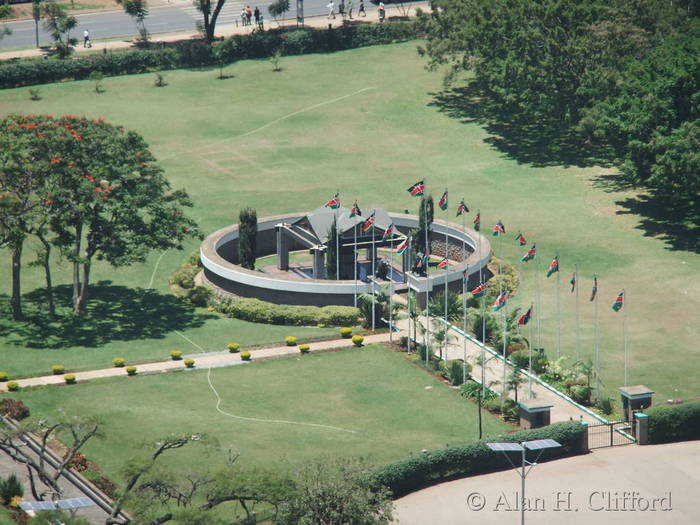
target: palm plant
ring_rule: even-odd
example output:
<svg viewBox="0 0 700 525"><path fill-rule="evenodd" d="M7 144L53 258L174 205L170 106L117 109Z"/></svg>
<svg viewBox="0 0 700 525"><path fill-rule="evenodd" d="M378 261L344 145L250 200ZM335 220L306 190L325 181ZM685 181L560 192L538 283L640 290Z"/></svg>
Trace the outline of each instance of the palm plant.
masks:
<svg viewBox="0 0 700 525"><path fill-rule="evenodd" d="M389 294L389 286L385 285L376 289L374 294L368 293L363 293L358 296L358 307L363 319L363 325L366 327L372 326L372 306L374 303L374 322L375 326L388 326L390 319L394 320L401 305L395 302L391 305Z"/></svg>
<svg viewBox="0 0 700 525"><path fill-rule="evenodd" d="M453 291L448 290L447 299L447 320L451 322L462 320L462 304L461 295ZM445 313L445 296L443 291L433 294L429 302L428 311L431 317L440 318L444 319Z"/></svg>

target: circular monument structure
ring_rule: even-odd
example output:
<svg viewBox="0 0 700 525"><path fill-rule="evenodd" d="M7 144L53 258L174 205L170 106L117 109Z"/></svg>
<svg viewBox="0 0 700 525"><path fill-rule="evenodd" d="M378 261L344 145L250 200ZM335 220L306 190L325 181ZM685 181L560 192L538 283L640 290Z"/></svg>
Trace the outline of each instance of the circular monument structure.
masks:
<svg viewBox="0 0 700 525"><path fill-rule="evenodd" d="M394 293L406 293L410 288L419 293L419 301L424 302L425 292L444 290L445 282L452 289L461 292L464 273L468 268L470 290L477 283L480 269L485 271L491 252L490 241L478 232L450 222L436 220L431 224L429 240L431 257L449 260L445 269L432 268L428 276L420 276L412 272L417 255L407 248L398 256L397 249L411 231L419 227L419 218L413 215L392 213L380 208L365 210L363 214L352 216L348 208L332 209L323 207L310 212L260 218L257 223L256 270L248 270L238 264L238 225L230 225L211 234L201 244L200 255L203 266L202 283L220 294L255 298L280 304L313 305L353 305L357 294L372 292L373 288L392 283ZM326 279L325 260L330 240L329 232L334 221L337 226L338 271L340 279ZM380 260L387 264L381 277L371 271L381 266ZM374 218L373 227L365 231L363 227L370 217ZM393 235L384 235L391 225Z"/></svg>

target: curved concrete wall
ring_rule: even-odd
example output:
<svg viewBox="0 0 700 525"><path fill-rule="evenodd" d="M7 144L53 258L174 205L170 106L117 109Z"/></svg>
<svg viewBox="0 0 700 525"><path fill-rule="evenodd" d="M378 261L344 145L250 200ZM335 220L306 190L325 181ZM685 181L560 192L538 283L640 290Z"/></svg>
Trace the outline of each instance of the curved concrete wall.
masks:
<svg viewBox="0 0 700 525"><path fill-rule="evenodd" d="M281 304L353 304L354 293L371 292L372 283L350 280L333 281L329 280L280 278L245 269L234 263L235 257L232 252L238 238L238 225L232 225L214 232L203 241L200 250L200 257L205 270L205 277L212 284L240 296L257 298ZM421 293L439 286L444 286L445 282L461 285L463 271L468 265L470 274L475 274L486 265L490 257L490 243L487 238L475 231L444 221L435 221L432 226L431 240L443 240L446 229L450 244L461 245L463 241L472 251L466 259L446 272L442 271L427 278L416 277L408 273L408 285ZM266 239L271 231L274 239L275 225L284 222L293 222L306 214L290 214L263 218L258 221L258 235ZM403 233L418 226L418 217L410 215L389 213L396 228ZM270 247L269 241L258 245L259 256L275 253L274 246ZM227 256L221 254L225 251Z"/></svg>

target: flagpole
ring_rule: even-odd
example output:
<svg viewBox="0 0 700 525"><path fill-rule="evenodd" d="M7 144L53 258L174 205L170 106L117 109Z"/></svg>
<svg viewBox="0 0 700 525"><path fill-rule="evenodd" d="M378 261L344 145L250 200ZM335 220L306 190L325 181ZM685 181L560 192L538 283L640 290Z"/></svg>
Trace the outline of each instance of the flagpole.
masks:
<svg viewBox="0 0 700 525"><path fill-rule="evenodd" d="M467 299L466 295L467 291L469 274L469 266L467 263L465 271L462 288L463 324L463 334L464 332L463 341L463 378L462 376L463 383L466 382L466 377L467 373L466 366L466 360L467 342L466 338L467 326ZM465 222L465 216L467 212L463 210L462 213L462 258L466 261L465 231L466 227Z"/></svg>
<svg viewBox="0 0 700 525"><path fill-rule="evenodd" d="M506 299L502 320L503 324L503 343L502 347L503 367L503 378L501 402L501 408L503 408L506 395L506 327L507 309L507 297ZM503 256L502 245L502 238L504 234L499 231L499 270L500 292L503 295L503 287L502 260ZM499 218L499 225L501 222Z"/></svg>
<svg viewBox="0 0 700 525"><path fill-rule="evenodd" d="M357 307L357 293L358 289L357 276L357 219L355 219L354 224L354 242L353 257L354 265L353 263L354 269L354 307Z"/></svg>
<svg viewBox="0 0 700 525"><path fill-rule="evenodd" d="M557 339L556 350L557 360L560 356L560 306L560 277L561 269L559 264L558 253L557 255L556 290L556 297L557 319Z"/></svg>
<svg viewBox="0 0 700 525"><path fill-rule="evenodd" d="M340 280L339 269L339 251L340 253L339 246L339 224L337 216L337 210L335 214L336 228L336 280ZM340 203L339 194L337 191L336 195L338 195L338 210L340 207Z"/></svg>
<svg viewBox="0 0 700 525"><path fill-rule="evenodd" d="M532 324L528 321L528 373L529 371L528 378L528 399L532 399L532 376L533 372L532 367L532 350L531 346L532 336ZM530 309L533 306L532 301Z"/></svg>
<svg viewBox="0 0 700 525"><path fill-rule="evenodd" d="M486 292L484 289L481 298L481 311L482 327L481 364L482 400L484 396L486 388L485 379L485 363L486 359L485 342L485 310ZM483 263L479 269L479 285L483 285ZM480 230L477 234L477 245L479 256L480 252ZM477 210L477 214L480 222L480 210ZM479 230L481 229L479 221ZM488 264L488 259L486 264Z"/></svg>
<svg viewBox="0 0 700 525"><path fill-rule="evenodd" d="M374 333L375 327L375 309L376 297L375 274L376 246L375 237L375 231L376 217L375 213L372 214L375 215L375 220L372 224L372 247L371 251L372 261L372 297L373 295L372 304L372 330ZM377 210L372 210L375 212Z"/></svg>
<svg viewBox="0 0 700 525"><path fill-rule="evenodd" d="M598 399L600 399L600 366L599 343L598 309L597 277L594 273L594 286L596 286L596 294L594 298L594 345L595 357L596 379L596 391Z"/></svg>
<svg viewBox="0 0 700 525"><path fill-rule="evenodd" d="M537 348L541 350L542 349L541 342L541 299L540 278L541 280L540 272L540 268L539 259L535 253L535 261L536 285L537 307L537 325L536 330Z"/></svg>
<svg viewBox="0 0 700 525"><path fill-rule="evenodd" d="M449 273L448 250L449 246L448 231L448 223L449 207L446 206L445 210L446 214L445 221L445 255L444 255L446 264L445 269L444 303L444 359L446 364L448 360L447 356L448 346L448 324L447 326L448 318L448 277ZM447 194L447 188L444 193Z"/></svg>
<svg viewBox="0 0 700 525"><path fill-rule="evenodd" d="M580 327L579 304L579 288L577 264L573 267L575 268L574 272L575 278L574 284L575 288L575 308L576 330L576 360L580 361L581 358L580 353Z"/></svg>
<svg viewBox="0 0 700 525"><path fill-rule="evenodd" d="M430 323L429 300L429 290L430 286L429 275L429 228L427 210L427 205L428 201L427 194L423 200L424 206L425 244L425 251L424 255L425 259L426 285L426 346L425 350L426 356L426 366L429 365L429 350L428 346L430 342Z"/></svg>
<svg viewBox="0 0 700 525"><path fill-rule="evenodd" d="M624 355L624 386L627 387L628 385L628 356L627 333L627 295L624 289L622 294L623 298L623 333Z"/></svg>
<svg viewBox="0 0 700 525"><path fill-rule="evenodd" d="M392 228L392 234L390 240L390 253L389 276L389 320L390 336L389 341L391 345L393 341L393 305L392 301L393 291L393 280L392 276L393 268L393 226Z"/></svg>

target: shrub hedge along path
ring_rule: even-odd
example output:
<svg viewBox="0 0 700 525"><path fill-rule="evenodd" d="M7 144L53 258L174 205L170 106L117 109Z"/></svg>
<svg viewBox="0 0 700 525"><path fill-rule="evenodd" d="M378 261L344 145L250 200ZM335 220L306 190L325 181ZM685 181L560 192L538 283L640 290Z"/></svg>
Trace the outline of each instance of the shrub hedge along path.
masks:
<svg viewBox="0 0 700 525"><path fill-rule="evenodd" d="M239 353L219 352L204 352L203 347L185 337L200 353L184 353L179 360L168 359L161 361L137 365L137 374L168 372L172 370L187 368L183 361L189 357L195 360L194 369L203 369L217 367L238 365L243 363ZM285 344L280 346L256 349L251 350L252 360L282 357L293 355L298 357L300 353L298 346L289 346ZM94 379L118 376L128 377L124 367L111 367L74 373L77 382L86 381ZM55 374L15 380L21 388L26 387L62 384L66 383L63 376ZM318 351L350 348L355 346L351 339L337 339L309 343L311 352ZM364 345L389 341L389 333L364 335ZM0 382L0 391L7 391L7 382Z"/></svg>

